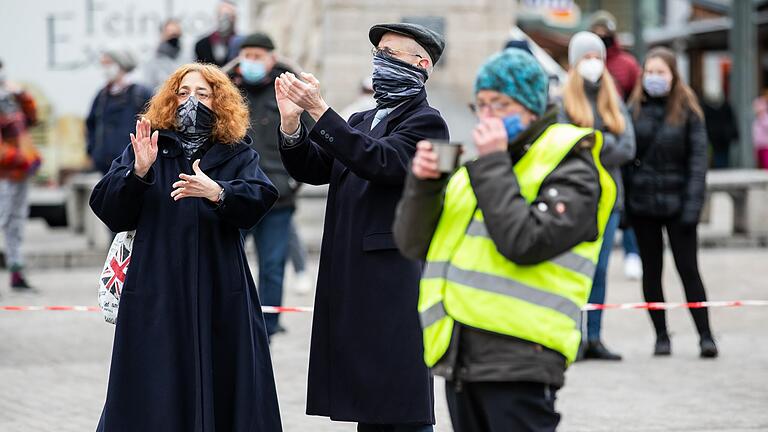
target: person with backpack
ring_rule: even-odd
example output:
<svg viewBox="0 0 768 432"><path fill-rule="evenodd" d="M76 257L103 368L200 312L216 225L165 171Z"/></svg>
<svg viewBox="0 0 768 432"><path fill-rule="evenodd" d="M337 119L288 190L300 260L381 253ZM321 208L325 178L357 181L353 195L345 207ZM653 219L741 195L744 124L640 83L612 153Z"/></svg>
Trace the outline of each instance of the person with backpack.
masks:
<svg viewBox="0 0 768 432"><path fill-rule="evenodd" d="M129 51L121 50L111 50L104 53L100 60L101 66L107 81L106 85L99 90L92 104L86 123L87 153L90 158L94 168L103 174L107 173L114 159L121 155L129 142L126 138L133 131L138 113L142 112L152 95L152 90L147 87L133 82L128 75L137 65L136 61Z"/></svg>

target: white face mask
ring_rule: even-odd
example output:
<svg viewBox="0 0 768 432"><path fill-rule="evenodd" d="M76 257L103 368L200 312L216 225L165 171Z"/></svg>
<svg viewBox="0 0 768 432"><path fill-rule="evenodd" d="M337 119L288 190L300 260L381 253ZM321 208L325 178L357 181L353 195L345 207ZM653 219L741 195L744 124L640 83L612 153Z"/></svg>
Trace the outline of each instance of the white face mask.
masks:
<svg viewBox="0 0 768 432"><path fill-rule="evenodd" d="M593 58L594 59L587 59L583 60L578 64L577 68L577 72L587 81L591 83L595 83L599 80L603 73L605 68L604 62L602 60Z"/></svg>
<svg viewBox="0 0 768 432"><path fill-rule="evenodd" d="M110 82L114 81L117 78L121 71L120 67L116 63L112 63L103 67L103 72L106 79Z"/></svg>

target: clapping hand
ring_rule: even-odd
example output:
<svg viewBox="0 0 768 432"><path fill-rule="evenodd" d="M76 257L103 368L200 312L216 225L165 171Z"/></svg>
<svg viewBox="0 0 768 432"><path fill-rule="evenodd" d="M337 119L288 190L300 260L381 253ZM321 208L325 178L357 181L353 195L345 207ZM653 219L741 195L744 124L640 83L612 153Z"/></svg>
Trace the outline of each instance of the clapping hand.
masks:
<svg viewBox="0 0 768 432"><path fill-rule="evenodd" d="M135 156L134 169L135 174L141 178L145 177L152 165L155 161L157 156L157 150L158 132L151 133L151 124L149 120L143 118L136 121L136 133L130 135L133 151Z"/></svg>
<svg viewBox="0 0 768 432"><path fill-rule="evenodd" d="M279 78L275 80L275 87L276 99L281 119L280 127L284 133L292 134L298 129L300 121L300 117L304 110L304 109L292 102L288 95L288 89Z"/></svg>
<svg viewBox="0 0 768 432"><path fill-rule="evenodd" d="M321 96L320 83L312 74L306 73L301 73L301 77L307 82L302 81L293 74L289 72L285 72L277 78L276 88L279 88L283 96L290 100L294 104L302 109L307 111L316 121L326 112L329 107ZM292 131L284 131L289 133Z"/></svg>
<svg viewBox="0 0 768 432"><path fill-rule="evenodd" d="M222 187L203 172L199 166L201 160L197 159L193 163L192 167L195 174L191 175L182 173L179 175L180 181L175 182L172 186L174 189L170 196L176 201L188 197L196 197L205 198L213 202L218 202Z"/></svg>

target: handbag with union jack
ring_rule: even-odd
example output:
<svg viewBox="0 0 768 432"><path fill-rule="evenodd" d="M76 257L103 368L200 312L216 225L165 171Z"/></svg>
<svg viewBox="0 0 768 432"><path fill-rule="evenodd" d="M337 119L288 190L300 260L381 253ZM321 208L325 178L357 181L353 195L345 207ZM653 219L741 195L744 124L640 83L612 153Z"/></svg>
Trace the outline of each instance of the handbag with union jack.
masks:
<svg viewBox="0 0 768 432"><path fill-rule="evenodd" d="M128 268L130 263L135 231L129 231L127 232L121 232L116 235L112 243L109 251L99 280L98 297L99 305L106 321L113 324L116 324L120 299Z"/></svg>

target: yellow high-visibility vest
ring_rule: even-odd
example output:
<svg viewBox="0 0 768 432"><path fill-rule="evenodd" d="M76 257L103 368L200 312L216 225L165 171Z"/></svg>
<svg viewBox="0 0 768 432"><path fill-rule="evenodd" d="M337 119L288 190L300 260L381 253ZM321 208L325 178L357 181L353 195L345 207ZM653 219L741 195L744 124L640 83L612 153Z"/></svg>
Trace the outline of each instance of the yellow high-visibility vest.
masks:
<svg viewBox="0 0 768 432"><path fill-rule="evenodd" d="M427 254L427 262L421 281L418 308L423 329L425 363L430 367L435 365L447 352L455 322L471 327L518 338L536 343L561 353L571 362L575 359L581 337L579 326L581 309L586 303L590 292L605 228L616 199L616 184L600 162L602 136L599 131L565 124L556 124L549 127L535 142L513 168L523 196L529 204L535 200L544 181L583 138L594 133L593 159L598 172L601 190L597 218L599 236L595 241L583 242L557 257L535 265L519 265L502 256L489 236L466 170L462 167L452 176L447 186L443 210Z"/></svg>

